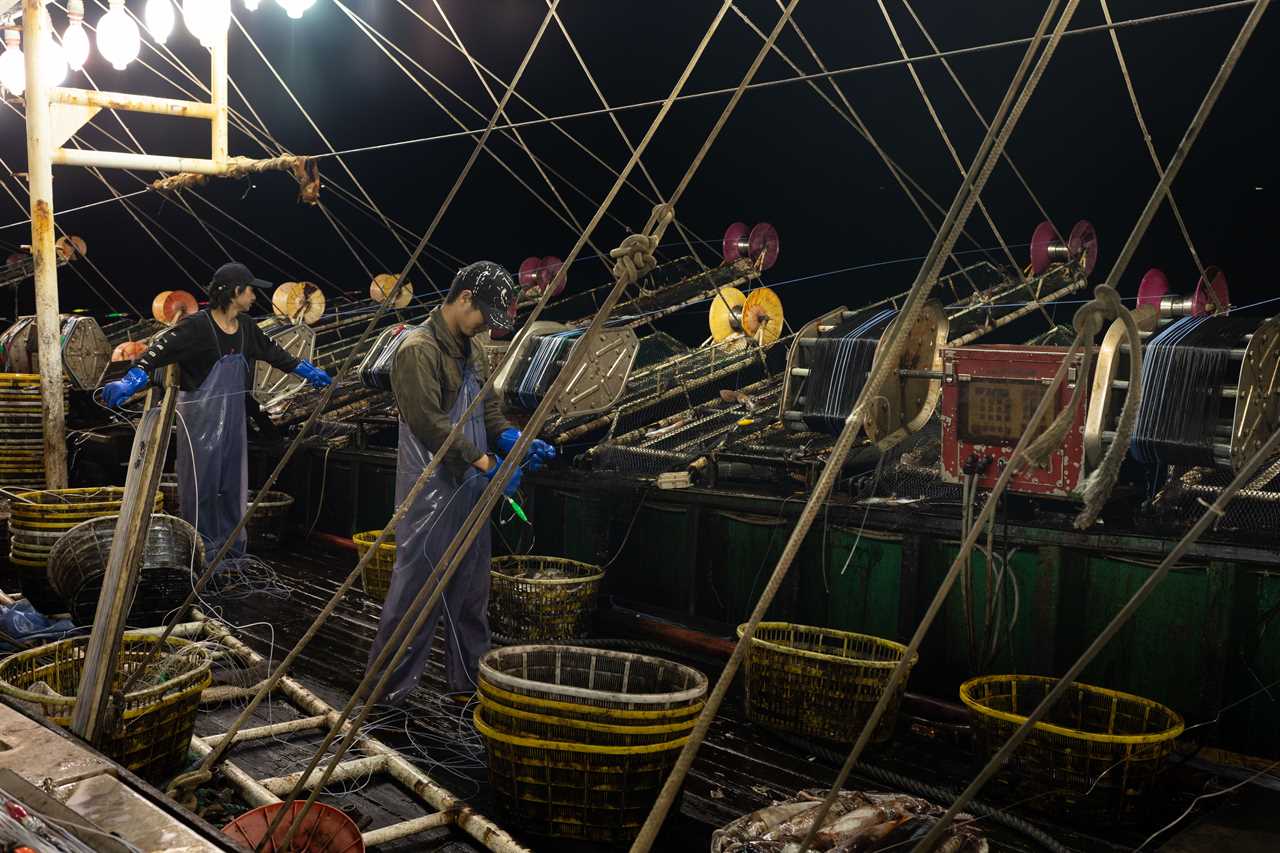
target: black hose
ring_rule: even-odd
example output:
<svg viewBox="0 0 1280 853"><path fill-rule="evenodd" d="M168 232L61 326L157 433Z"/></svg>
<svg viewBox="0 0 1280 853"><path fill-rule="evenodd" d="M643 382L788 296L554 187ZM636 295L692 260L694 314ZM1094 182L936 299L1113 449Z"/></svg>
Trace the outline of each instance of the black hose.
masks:
<svg viewBox="0 0 1280 853"><path fill-rule="evenodd" d="M939 804L954 802L959 793L946 787L931 785L914 778L860 761L854 767L853 773L896 789L913 793ZM1042 830L1024 819L975 800L965 807L966 811L981 818L989 819L1026 836L1052 853L1074 853L1071 849L1064 846ZM804 739L774 732L774 736L791 746L808 751L820 759L836 767L841 766L847 756L843 754Z"/></svg>

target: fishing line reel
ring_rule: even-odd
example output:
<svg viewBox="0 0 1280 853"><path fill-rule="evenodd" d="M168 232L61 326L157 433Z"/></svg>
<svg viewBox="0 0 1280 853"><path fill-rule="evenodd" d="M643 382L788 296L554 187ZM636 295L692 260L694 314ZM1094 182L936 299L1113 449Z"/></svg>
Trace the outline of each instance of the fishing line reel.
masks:
<svg viewBox="0 0 1280 853"><path fill-rule="evenodd" d="M736 287L726 286L717 289L712 299L708 314L711 341L730 352L744 351L751 342L763 348L770 346L780 338L784 327L784 313L781 301L774 291L766 287L758 287L746 295Z"/></svg>
<svg viewBox="0 0 1280 853"><path fill-rule="evenodd" d="M1052 222L1042 221L1033 232L1030 247L1030 262L1032 275L1041 276L1054 265L1078 265L1086 276L1092 273L1098 258L1098 239L1093 227L1086 219L1076 222L1065 242Z"/></svg>
<svg viewBox="0 0 1280 853"><path fill-rule="evenodd" d="M765 271L771 269L777 261L780 247L778 233L770 223L759 223L750 227L742 222L734 222L726 229L722 241L722 256L725 264L730 265L744 260L758 271Z"/></svg>

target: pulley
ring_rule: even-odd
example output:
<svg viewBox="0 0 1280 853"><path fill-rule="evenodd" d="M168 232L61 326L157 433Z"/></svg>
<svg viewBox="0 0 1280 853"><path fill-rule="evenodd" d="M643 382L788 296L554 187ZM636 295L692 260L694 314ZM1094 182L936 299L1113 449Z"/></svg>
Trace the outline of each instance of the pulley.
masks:
<svg viewBox="0 0 1280 853"><path fill-rule="evenodd" d="M1170 292L1171 288L1167 277L1162 270L1155 268L1148 270L1141 280L1138 292L1138 306L1154 306L1160 318L1165 319L1187 316L1202 316L1215 313L1227 313L1230 308L1229 291L1226 276L1218 267L1210 266L1200 278L1192 296L1181 296Z"/></svg>
<svg viewBox="0 0 1280 853"><path fill-rule="evenodd" d="M1091 274L1098 260L1098 239L1093 227L1087 220L1080 220L1073 227L1065 242L1053 224L1047 221L1041 222L1033 233L1030 246L1030 262L1033 275L1040 276L1053 265L1070 264L1079 264L1086 275Z"/></svg>
<svg viewBox="0 0 1280 853"><path fill-rule="evenodd" d="M272 296L272 304L275 314L292 323L314 324L323 315L325 308L325 298L319 287L310 282L285 282L278 286Z"/></svg>
<svg viewBox="0 0 1280 853"><path fill-rule="evenodd" d="M726 286L718 289L712 297L708 315L708 322L712 340L733 352L739 350L751 342L767 347L780 338L784 323L784 314L781 301L773 290L765 287L756 288L749 295L734 287Z"/></svg>
<svg viewBox="0 0 1280 853"><path fill-rule="evenodd" d="M773 226L767 223L759 223L751 227L741 222L734 222L725 231L722 242L722 255L725 263L730 264L744 259L761 271L770 269L776 263L780 248L778 233Z"/></svg>
<svg viewBox="0 0 1280 853"><path fill-rule="evenodd" d="M157 321L170 326L174 325L187 316L196 313L198 309L198 304L194 296L185 290L167 290L159 292L153 299L152 306L152 314Z"/></svg>
<svg viewBox="0 0 1280 853"><path fill-rule="evenodd" d="M518 270L518 281L524 298L536 299L552 284L563 265L562 260L554 256L539 257L531 255L522 262ZM562 293L567 283L567 276L561 278L551 295L552 299Z"/></svg>
<svg viewBox="0 0 1280 853"><path fill-rule="evenodd" d="M397 279L395 275L384 273L374 277L370 284L369 292L371 300L379 304L383 303L395 287ZM394 310L401 310L407 307L413 299L413 287L411 281L405 280L396 295L395 299L390 307Z"/></svg>

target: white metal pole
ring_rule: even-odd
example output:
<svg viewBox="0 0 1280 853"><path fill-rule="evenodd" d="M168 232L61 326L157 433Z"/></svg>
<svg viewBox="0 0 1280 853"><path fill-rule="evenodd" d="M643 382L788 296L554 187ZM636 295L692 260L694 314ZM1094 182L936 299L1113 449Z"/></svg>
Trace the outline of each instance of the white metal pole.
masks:
<svg viewBox="0 0 1280 853"><path fill-rule="evenodd" d="M50 149L50 113L47 84L41 69L41 47L53 32L43 0L23 0L24 49L26 69L26 115L30 204L32 231L31 245L35 269L35 291L40 373L44 413L44 457L46 488L59 489L67 487L67 466L59 303L55 247L52 172Z"/></svg>
<svg viewBox="0 0 1280 853"><path fill-rule="evenodd" d="M211 70L210 89L213 111L211 145L211 159L216 163L224 163L228 157L228 33L224 31L216 36L214 45L211 49Z"/></svg>

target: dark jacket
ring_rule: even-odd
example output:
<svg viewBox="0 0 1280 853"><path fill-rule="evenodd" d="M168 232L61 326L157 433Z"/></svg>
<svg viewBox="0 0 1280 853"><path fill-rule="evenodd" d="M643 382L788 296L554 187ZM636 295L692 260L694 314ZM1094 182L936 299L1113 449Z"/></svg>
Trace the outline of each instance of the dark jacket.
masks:
<svg viewBox="0 0 1280 853"><path fill-rule="evenodd" d="M284 373L290 373L299 365L299 359L291 355L261 329L252 318L244 314L238 315L239 329L234 335L228 335L219 328L206 310L201 310L157 335L148 349L134 364L149 373L175 362L180 366L179 388L185 391L196 391L203 383L216 363L224 356L239 353L246 359L251 376L254 361L263 360Z"/></svg>
<svg viewBox="0 0 1280 853"><path fill-rule="evenodd" d="M434 455L454 426L448 414L458 398L464 365L469 361L478 381L483 384L488 376L487 358L482 347L463 337L451 332L437 307L421 326L407 333L394 357L391 370L391 385L401 416L424 447ZM460 435L454 442L440 465L457 482L466 472L467 468L484 454L464 436ZM500 400L490 391L482 403L485 425L490 447L495 447L500 432L512 426L503 414Z"/></svg>

